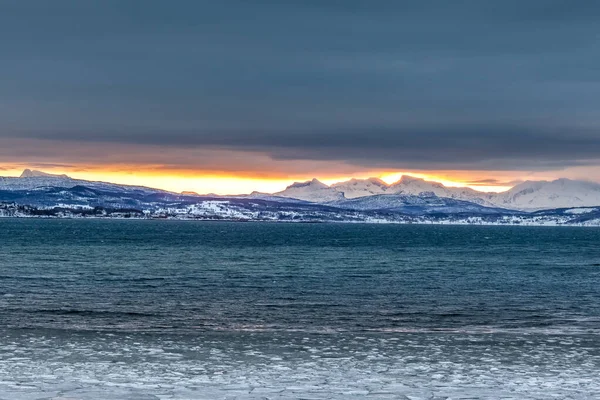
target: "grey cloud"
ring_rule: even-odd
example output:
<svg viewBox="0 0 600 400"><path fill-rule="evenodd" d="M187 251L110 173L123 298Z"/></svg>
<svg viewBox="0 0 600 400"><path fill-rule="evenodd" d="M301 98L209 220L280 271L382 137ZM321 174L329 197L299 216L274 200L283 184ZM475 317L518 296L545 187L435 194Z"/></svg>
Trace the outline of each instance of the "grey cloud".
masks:
<svg viewBox="0 0 600 400"><path fill-rule="evenodd" d="M75 170L77 169L77 165L61 163L52 163L46 162L48 163L40 162L35 162L31 163L28 163L28 167L37 169L54 168L59 168L64 169Z"/></svg>
<svg viewBox="0 0 600 400"><path fill-rule="evenodd" d="M404 128L372 128L310 131L226 130L200 132L192 131L146 131L137 134L118 130L93 134L83 131L52 133L40 132L27 134L40 139L51 139L59 137L63 140L78 142L102 142L117 147L118 143L131 145L147 144L169 148L227 149L241 151L265 152L277 160L337 160L365 167L413 168L426 169L555 169L569 166L592 165L598 163L600 151L600 137L595 129L519 126L495 124L476 126L443 126Z"/></svg>
<svg viewBox="0 0 600 400"><path fill-rule="evenodd" d="M48 139L81 143L95 143L156 145L172 150L174 165L178 148L218 149L265 153L278 160L337 160L363 167L438 169L552 169L599 163L600 136L597 106L600 102L600 3L589 1L530 0L481 1L303 1L299 2L226 0L216 1L141 2L114 0L98 2L59 0L53 2L8 0L1 4L0 33L0 138Z"/></svg>
<svg viewBox="0 0 600 400"><path fill-rule="evenodd" d="M481 179L479 180L475 180L469 181L469 184L476 185L494 185L503 183L503 182L497 179Z"/></svg>
<svg viewBox="0 0 600 400"><path fill-rule="evenodd" d="M504 181L497 179L480 179L478 180L472 180L467 182L469 185L474 186L514 186L523 182L522 180L518 180Z"/></svg>

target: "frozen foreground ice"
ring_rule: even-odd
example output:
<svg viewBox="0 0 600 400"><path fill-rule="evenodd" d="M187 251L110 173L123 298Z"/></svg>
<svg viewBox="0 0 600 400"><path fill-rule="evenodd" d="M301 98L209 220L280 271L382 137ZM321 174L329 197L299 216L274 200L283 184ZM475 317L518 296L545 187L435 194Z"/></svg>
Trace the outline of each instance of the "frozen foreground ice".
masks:
<svg viewBox="0 0 600 400"><path fill-rule="evenodd" d="M600 398L600 358L597 335L540 335L536 334L435 332L429 333L323 334L258 332L216 333L188 336L123 335L88 333L63 335L60 331L24 334L4 333L0 350L0 398L8 400L43 399L348 399L585 399Z"/></svg>

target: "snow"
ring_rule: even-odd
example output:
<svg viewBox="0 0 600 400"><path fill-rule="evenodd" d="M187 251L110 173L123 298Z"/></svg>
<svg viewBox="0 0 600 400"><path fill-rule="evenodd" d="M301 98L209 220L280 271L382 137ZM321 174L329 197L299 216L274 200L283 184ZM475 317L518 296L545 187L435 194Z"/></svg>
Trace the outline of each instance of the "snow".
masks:
<svg viewBox="0 0 600 400"><path fill-rule="evenodd" d="M423 179L405 175L398 181L390 186L388 192L395 194L415 195L417 196L426 193L432 193L439 197L445 197L453 199L473 202L480 205L487 206L495 206L490 200L491 195L487 193L477 191L470 188L455 188L447 187L442 184L437 182L427 181Z"/></svg>
<svg viewBox="0 0 600 400"><path fill-rule="evenodd" d="M363 180L353 179L328 186L315 179L301 183L296 183L275 195L305 200L318 203L325 203L349 199L386 194L411 195L412 196L429 195L472 202L483 206L525 211L562 208L589 207L600 206L600 184L592 182L572 180L563 178L553 181L527 181L505 192L495 193L480 192L471 188L457 187L447 187L440 183L405 175L397 182L389 185L375 177Z"/></svg>
<svg viewBox="0 0 600 400"><path fill-rule="evenodd" d="M520 184L505 192L497 194L492 200L497 206L507 208L522 210L533 210L563 208L588 207L600 206L600 184L592 182L571 180L562 178L552 181L527 181Z"/></svg>
<svg viewBox="0 0 600 400"><path fill-rule="evenodd" d="M283 191L273 194L278 196L291 198L313 202L322 203L344 199L344 194L333 187L330 187L314 178L313 180L305 182L297 182L289 186Z"/></svg>
<svg viewBox="0 0 600 400"><path fill-rule="evenodd" d="M577 214L575 215L581 214L585 214L596 211L598 210L595 208L573 208L575 209L570 209L565 211L565 213L570 214Z"/></svg>
<svg viewBox="0 0 600 400"><path fill-rule="evenodd" d="M383 194L387 193L388 186L385 182L377 178L369 178L364 180L358 179L351 179L351 180L334 184L331 187L343 193L346 199L352 199L362 197Z"/></svg>
<svg viewBox="0 0 600 400"><path fill-rule="evenodd" d="M440 183L427 181L420 178L405 175L397 182L389 186L383 181L377 178L359 179L353 179L328 186L316 179L291 185L283 191L274 195L293 198L319 203L322 203L385 194L396 194L418 196L424 194L433 194L439 197L445 197L460 200L469 201L486 206L495 206L489 199L489 193L478 192L469 188L449 188Z"/></svg>
<svg viewBox="0 0 600 400"><path fill-rule="evenodd" d="M393 194L417 196L427 194L433 194L439 197L445 197L453 199L473 202L482 206L493 207L497 206L490 199L492 195L467 188L449 188L440 183L428 181L410 176L405 175L397 182L390 185L377 178L359 179L353 179L328 186L315 179L308 181L291 185L283 191L274 195L293 198L319 203L325 203L349 199L386 194Z"/></svg>
<svg viewBox="0 0 600 400"><path fill-rule="evenodd" d="M184 219L215 219L238 220L252 220L258 218L258 213L254 211L237 207L226 200L208 200L201 201L196 204L183 206L163 207L158 209L154 212L149 213L147 217L151 218L156 217Z"/></svg>
<svg viewBox="0 0 600 400"><path fill-rule="evenodd" d="M234 204L226 200L206 200L193 204L159 208L154 210L146 210L135 212L122 211L85 213L82 209L72 208L64 209L54 213L40 214L35 212L35 208L12 204L0 203L0 217L43 218L96 218L129 219L158 219L243 221L304 222L372 223L411 224L468 225L534 226L579 226L600 227L600 218L581 219L580 214L558 213L554 211L531 214L526 213L515 215L474 214L465 216L458 214L419 214L411 215L405 214L347 210L331 208L322 209L283 209L273 208L273 204L264 209L258 204Z"/></svg>
<svg viewBox="0 0 600 400"><path fill-rule="evenodd" d="M60 178L67 179L71 179L66 175L65 174L57 175L51 174L36 170L25 169L20 176L20 178L26 178L47 177Z"/></svg>

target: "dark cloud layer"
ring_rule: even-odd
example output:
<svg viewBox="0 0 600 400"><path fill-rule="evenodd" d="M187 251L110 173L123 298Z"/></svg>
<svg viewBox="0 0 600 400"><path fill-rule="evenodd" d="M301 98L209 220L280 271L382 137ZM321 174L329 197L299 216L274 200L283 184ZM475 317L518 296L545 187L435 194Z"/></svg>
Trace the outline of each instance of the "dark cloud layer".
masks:
<svg viewBox="0 0 600 400"><path fill-rule="evenodd" d="M167 148L217 148L265 152L278 159L338 160L366 167L437 169L546 169L598 163L600 147L598 105L600 101L600 4L592 1L384 1L184 1L33 1L3 0L0 9L0 138L53 139L64 141L162 145Z"/></svg>

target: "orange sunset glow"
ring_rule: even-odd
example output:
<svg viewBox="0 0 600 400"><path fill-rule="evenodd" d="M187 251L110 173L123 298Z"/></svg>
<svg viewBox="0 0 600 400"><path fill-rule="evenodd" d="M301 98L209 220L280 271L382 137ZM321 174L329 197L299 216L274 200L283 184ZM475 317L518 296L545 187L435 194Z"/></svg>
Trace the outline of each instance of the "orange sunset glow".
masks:
<svg viewBox="0 0 600 400"><path fill-rule="evenodd" d="M400 172L380 171L372 171L354 174L329 176L325 174L319 174L312 176L297 174L289 176L254 176L248 175L238 176L226 173L217 173L213 171L166 171L156 170L140 167L128 170L121 168L113 170L101 167L67 168L46 167L41 169L46 172L54 174L66 174L73 178L94 181L101 181L121 184L152 187L179 193L187 190L201 194L211 193L225 195L250 193L254 191L272 193L283 190L292 183L310 180L316 178L329 185L354 178L361 179L376 177L381 179L388 184L398 181L403 175L407 175L441 183L449 187L469 187L480 191L497 192L508 190L512 185L483 185L470 183L477 179L477 175L457 174L454 179L447 172L425 173L418 171L404 171ZM20 175L25 168L36 168L25 165L17 167L13 166L4 168L1 175L15 177ZM507 175L506 179L514 179Z"/></svg>

